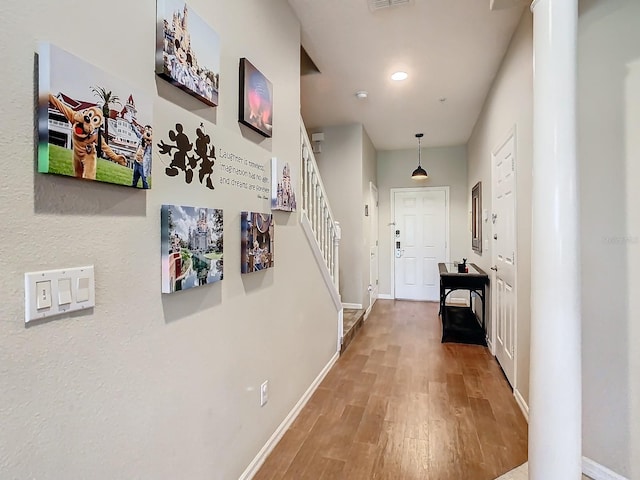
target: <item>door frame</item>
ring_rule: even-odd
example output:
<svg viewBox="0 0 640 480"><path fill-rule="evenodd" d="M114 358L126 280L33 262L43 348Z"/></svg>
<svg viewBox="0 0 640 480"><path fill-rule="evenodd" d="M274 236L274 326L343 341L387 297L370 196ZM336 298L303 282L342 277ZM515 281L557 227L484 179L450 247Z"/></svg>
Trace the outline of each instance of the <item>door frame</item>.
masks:
<svg viewBox="0 0 640 480"><path fill-rule="evenodd" d="M392 220L389 225L392 227L389 232L390 244L390 286L391 298L395 299L395 220L395 194L398 193L424 192L429 191L444 191L445 195L445 262L450 263L450 186L438 186L436 187L417 187L395 188L390 188L390 216Z"/></svg>
<svg viewBox="0 0 640 480"><path fill-rule="evenodd" d="M369 283L372 289L369 293L369 305L366 311L370 311L378 298L379 294L380 261L379 228L379 191L377 185L370 181L369 184L369 218L369 266ZM377 272L376 279L377 284L373 285L371 281L371 252L372 244L375 239L376 255L376 260L377 264L376 271ZM374 212L376 221L374 223ZM375 199L374 196L374 190L375 192Z"/></svg>
<svg viewBox="0 0 640 480"><path fill-rule="evenodd" d="M495 158L500 149L513 138L513 154L514 162L513 175L514 181L513 188L514 226L514 283L513 287L514 293L514 323L513 327L514 345L514 349L513 356L514 360L513 391L517 391L518 367L518 267L519 262L517 226L518 222L517 207L517 173L518 167L517 144L517 126L513 125L502 138L502 140L491 152L491 212L494 213L494 198L496 176L495 167ZM491 325L490 352L496 358L497 336L496 320L497 314L495 307L496 303L495 299L496 291L493 287L496 283L496 271L491 270L491 276L490 313ZM491 244L491 265L495 267L495 260L496 250ZM492 239L495 232L494 224L491 220L491 234L490 238Z"/></svg>

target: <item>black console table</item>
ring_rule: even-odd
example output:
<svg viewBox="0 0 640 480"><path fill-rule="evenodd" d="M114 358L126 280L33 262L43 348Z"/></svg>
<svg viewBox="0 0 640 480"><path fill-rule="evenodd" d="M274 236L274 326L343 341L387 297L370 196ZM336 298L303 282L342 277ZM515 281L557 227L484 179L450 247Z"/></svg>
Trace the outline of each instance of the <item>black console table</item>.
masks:
<svg viewBox="0 0 640 480"><path fill-rule="evenodd" d="M449 263L439 263L440 283L440 310L439 314L443 316L443 326L446 325L445 316L449 314L448 309L456 308L460 310L460 307L446 307L446 300L449 294L457 290L468 290L470 299L468 313L472 313L474 320L476 315L471 312L471 297L474 292L477 295L482 303L482 316L481 321L483 333L486 331L485 324L485 304L486 286L489 282L489 278L487 274L475 264L467 264L469 272L459 273L457 269L457 264ZM443 328L443 341L448 334Z"/></svg>

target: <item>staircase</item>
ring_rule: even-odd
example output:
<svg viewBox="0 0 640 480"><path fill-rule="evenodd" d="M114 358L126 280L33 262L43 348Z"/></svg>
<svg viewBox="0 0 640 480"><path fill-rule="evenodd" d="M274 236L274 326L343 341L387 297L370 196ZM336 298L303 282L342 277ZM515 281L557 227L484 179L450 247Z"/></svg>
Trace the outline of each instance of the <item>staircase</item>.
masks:
<svg viewBox="0 0 640 480"><path fill-rule="evenodd" d="M326 193L304 124L301 117L300 122L300 148L302 164L302 201L301 224L309 242L326 284L338 312L338 337L337 350L341 352L343 341L343 309L339 292L339 246L341 235L340 225L335 219L331 210Z"/></svg>
<svg viewBox="0 0 640 480"><path fill-rule="evenodd" d="M341 349L341 354L345 351L348 346L355 337L356 333L363 324L366 310L362 309L347 309L345 308L343 312L343 339Z"/></svg>

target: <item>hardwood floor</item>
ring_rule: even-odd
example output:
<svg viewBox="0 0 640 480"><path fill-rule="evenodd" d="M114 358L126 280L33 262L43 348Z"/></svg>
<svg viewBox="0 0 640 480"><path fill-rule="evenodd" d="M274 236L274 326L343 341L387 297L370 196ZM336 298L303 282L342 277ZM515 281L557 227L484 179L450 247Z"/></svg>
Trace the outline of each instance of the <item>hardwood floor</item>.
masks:
<svg viewBox="0 0 640 480"><path fill-rule="evenodd" d="M436 303L379 300L358 335L330 372L255 476L255 480L343 479L348 480L392 479L397 480L491 480L527 461L527 424L496 361L484 347L440 342L441 326Z"/></svg>

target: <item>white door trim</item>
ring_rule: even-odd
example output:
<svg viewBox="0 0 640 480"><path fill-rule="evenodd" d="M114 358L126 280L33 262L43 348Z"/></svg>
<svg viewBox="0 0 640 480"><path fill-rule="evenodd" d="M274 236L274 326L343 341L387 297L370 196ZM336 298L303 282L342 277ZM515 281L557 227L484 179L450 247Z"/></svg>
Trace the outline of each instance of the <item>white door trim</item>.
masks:
<svg viewBox="0 0 640 480"><path fill-rule="evenodd" d="M495 167L495 158L499 151L513 138L513 158L515 159L513 172L514 178L513 184L514 222L514 284L514 333L514 360L513 389L515 393L518 389L518 310L517 306L518 284L518 267L519 261L518 246L517 223L517 175L518 167L517 144L517 125L513 125L507 132L500 143L491 151L491 183L492 191L491 196L492 212L494 211L493 207L495 179L496 178ZM496 285L496 272L492 270L490 287L491 291L490 313L491 321L491 340L490 351L496 357L497 336L495 302L495 290L494 285ZM491 248L491 264L495 266L495 248ZM493 238L494 230L494 224L490 220L491 230L491 234L490 238Z"/></svg>
<svg viewBox="0 0 640 480"><path fill-rule="evenodd" d="M450 262L450 186L441 186L437 187L420 187L390 188L390 216L392 220L389 225L391 227L389 231L390 245L390 295L391 299L395 299L395 193L404 192L409 193L413 192L442 191L445 193L445 232L446 238L445 253L446 263Z"/></svg>

